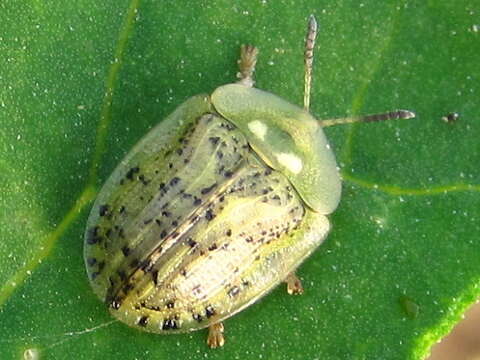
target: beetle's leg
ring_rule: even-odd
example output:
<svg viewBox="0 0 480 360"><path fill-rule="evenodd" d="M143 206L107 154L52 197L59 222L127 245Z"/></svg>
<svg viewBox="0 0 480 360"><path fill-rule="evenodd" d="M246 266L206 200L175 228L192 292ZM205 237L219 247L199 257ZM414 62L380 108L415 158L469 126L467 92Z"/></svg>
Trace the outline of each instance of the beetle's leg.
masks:
<svg viewBox="0 0 480 360"><path fill-rule="evenodd" d="M240 59L238 60L239 70L236 77L240 79L238 83L249 87L253 87L254 83L253 76L257 59L258 49L251 45L242 45L241 50Z"/></svg>
<svg viewBox="0 0 480 360"><path fill-rule="evenodd" d="M302 294L304 290L301 281L296 275L295 273L290 273L285 280L285 281L287 285L287 290L288 294L293 295L298 295Z"/></svg>
<svg viewBox="0 0 480 360"><path fill-rule="evenodd" d="M304 108L307 112L309 110L310 102L311 83L312 79L313 59L313 53L317 31L317 23L314 16L311 14L308 23L307 33L305 43L304 59L305 67L304 92Z"/></svg>
<svg viewBox="0 0 480 360"><path fill-rule="evenodd" d="M225 341L223 333L224 333L224 326L222 322L220 322L209 326L208 330L209 330L207 341L207 343L210 348L214 348L221 347L224 345Z"/></svg>

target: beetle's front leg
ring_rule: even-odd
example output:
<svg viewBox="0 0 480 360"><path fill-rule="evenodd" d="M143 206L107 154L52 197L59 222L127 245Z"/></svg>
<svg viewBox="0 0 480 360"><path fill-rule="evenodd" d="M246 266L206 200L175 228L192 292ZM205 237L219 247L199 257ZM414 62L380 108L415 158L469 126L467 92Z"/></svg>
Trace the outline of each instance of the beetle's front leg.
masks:
<svg viewBox="0 0 480 360"><path fill-rule="evenodd" d="M301 281L296 275L293 271L286 277L285 281L287 285L287 290L288 294L293 295L299 295L303 293L304 291Z"/></svg>

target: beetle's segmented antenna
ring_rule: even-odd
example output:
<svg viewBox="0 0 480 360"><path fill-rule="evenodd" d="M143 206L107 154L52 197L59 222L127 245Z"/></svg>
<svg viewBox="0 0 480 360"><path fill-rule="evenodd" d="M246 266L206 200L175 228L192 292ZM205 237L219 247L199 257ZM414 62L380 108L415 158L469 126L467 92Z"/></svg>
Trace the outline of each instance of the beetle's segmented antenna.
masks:
<svg viewBox="0 0 480 360"><path fill-rule="evenodd" d="M242 45L241 50L240 59L238 60L239 70L236 77L240 79L238 82L239 83L249 87L253 87L254 83L253 76L255 70L255 66L257 61L258 49L251 45Z"/></svg>
<svg viewBox="0 0 480 360"><path fill-rule="evenodd" d="M351 117L340 118L336 119L322 120L321 123L322 127L326 127L335 125L352 123L359 122L373 122L389 120L394 119L408 119L413 118L416 116L413 112L406 110L398 110L394 111L385 113L363 116Z"/></svg>
<svg viewBox="0 0 480 360"><path fill-rule="evenodd" d="M310 95L312 78L313 60L313 53L317 32L317 23L315 17L312 15L310 15L308 23L307 33L305 41L305 51L304 55L305 69L305 73L304 86L305 84L304 93L304 109L308 111L310 104Z"/></svg>

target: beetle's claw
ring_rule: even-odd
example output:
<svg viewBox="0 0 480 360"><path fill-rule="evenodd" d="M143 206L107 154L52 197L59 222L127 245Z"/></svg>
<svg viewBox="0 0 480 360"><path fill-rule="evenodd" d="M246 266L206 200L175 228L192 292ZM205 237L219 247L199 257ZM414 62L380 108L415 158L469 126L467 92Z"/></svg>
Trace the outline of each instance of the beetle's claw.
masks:
<svg viewBox="0 0 480 360"><path fill-rule="evenodd" d="M290 273L285 280L287 284L287 290L288 294L293 295L299 295L303 293L304 291L301 281L294 273Z"/></svg>

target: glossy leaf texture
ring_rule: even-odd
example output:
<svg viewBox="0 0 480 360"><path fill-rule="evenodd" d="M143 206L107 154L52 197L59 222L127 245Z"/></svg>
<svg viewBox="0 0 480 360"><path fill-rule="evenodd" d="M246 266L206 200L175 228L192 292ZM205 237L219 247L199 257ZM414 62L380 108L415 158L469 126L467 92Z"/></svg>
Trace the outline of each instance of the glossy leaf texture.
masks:
<svg viewBox="0 0 480 360"><path fill-rule="evenodd" d="M0 358L17 359L36 354L43 359L148 359L179 358L202 359L423 359L480 294L480 147L480 62L480 4L471 0L456 1L252 0L237 2L222 0L178 1L126 0L31 1L3 0L0 7ZM239 44L252 43L260 48L256 85L301 105L303 84L303 42L308 15L314 13L320 26L315 63L311 111L320 119L406 108L417 113L417 119L339 126L326 129L344 178L342 202L331 218L333 229L325 244L298 270L306 290L304 296L287 296L283 285L255 305L226 322L226 347L210 351L205 344L205 332L166 336L141 333L114 320L90 289L82 258L83 234L87 215L101 184L140 137L191 95L211 92L218 86L235 80ZM454 111L460 115L456 122L448 123L441 118Z"/></svg>

